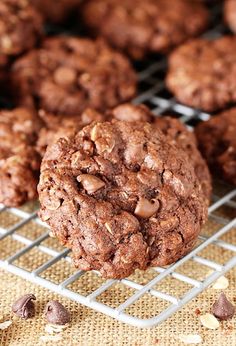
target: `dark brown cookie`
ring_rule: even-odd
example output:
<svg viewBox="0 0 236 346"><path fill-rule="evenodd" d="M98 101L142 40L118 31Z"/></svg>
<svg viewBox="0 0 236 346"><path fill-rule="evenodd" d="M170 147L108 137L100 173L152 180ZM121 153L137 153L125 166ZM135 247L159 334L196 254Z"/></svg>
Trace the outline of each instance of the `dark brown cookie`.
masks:
<svg viewBox="0 0 236 346"><path fill-rule="evenodd" d="M199 1L179 0L170 1L162 0L88 0L83 3L80 12L86 25L90 28L95 35L100 35L107 39L110 44L119 49L126 52L135 59L141 59L147 54L153 52L165 52L189 38L197 35L203 31L206 27L208 22L208 13L205 7Z"/></svg>
<svg viewBox="0 0 236 346"><path fill-rule="evenodd" d="M211 118L208 121L200 123L196 128L195 132L197 137L200 150L207 161L213 173L217 174L222 177L227 181L235 185L236 185L236 108L233 108Z"/></svg>
<svg viewBox="0 0 236 346"><path fill-rule="evenodd" d="M40 157L34 148L34 144L37 138L37 134L40 129L41 125L35 114L28 110L24 109L15 109L11 111L1 111L0 114L0 203L11 207L20 205L27 201L31 200L37 197L37 187L40 163Z"/></svg>
<svg viewBox="0 0 236 346"><path fill-rule="evenodd" d="M224 107L232 103L236 102L236 81L235 77L236 65L236 36L224 36L213 41L209 41L205 39L195 39L177 48L171 55L169 59L169 69L166 82L169 89L176 97L179 101L189 106L199 108L205 111L211 112Z"/></svg>
<svg viewBox="0 0 236 346"><path fill-rule="evenodd" d="M0 66L6 64L9 56L17 55L33 47L42 33L43 22L41 16L34 8L30 3L30 0L1 0L0 3Z"/></svg>
<svg viewBox="0 0 236 346"><path fill-rule="evenodd" d="M130 63L126 57L107 46L104 41L99 40L95 41L84 39L69 37L57 37L46 40L41 49L32 51L16 61L12 68L12 74L13 90L19 90L17 103L40 108L49 113L65 115L75 115L80 113L86 108L91 107L95 109L102 110L116 105L132 98L136 92L136 75Z"/></svg>
<svg viewBox="0 0 236 346"><path fill-rule="evenodd" d="M211 183L211 179L209 171L207 165L205 161L202 157L197 147L196 139L194 133L189 131L184 124L179 121L179 120L169 116L157 117L144 105L140 105L136 106L131 104L125 104L115 108L112 111L108 112L107 119L114 119L132 122L140 121L144 121L149 122L156 126L167 136L169 141L173 144L178 146L184 150L187 154L190 160L194 166L195 172L197 176L202 187L203 192L206 198L206 204L208 207L210 199L212 190Z"/></svg>
<svg viewBox="0 0 236 346"><path fill-rule="evenodd" d="M168 142L167 137L150 124L142 122L125 122L114 120L112 122L94 123L85 127L73 137L60 139L47 149L41 168L41 175L38 189L41 205L40 217L51 227L53 232L63 244L72 249L74 262L78 268L86 270L98 269L104 277L121 278L128 276L137 268L145 269L149 266L165 265L174 262L191 250L207 215L207 209L204 202L204 197L192 164L183 150Z"/></svg>
<svg viewBox="0 0 236 346"><path fill-rule="evenodd" d="M236 1L234 0L225 0L224 3L224 18L226 23L235 34L236 32Z"/></svg>
<svg viewBox="0 0 236 346"><path fill-rule="evenodd" d="M47 0L31 0L33 5L38 9L47 20L51 22L58 23L63 22L70 15L72 11L76 9L79 4L82 0L59 0L55 1Z"/></svg>

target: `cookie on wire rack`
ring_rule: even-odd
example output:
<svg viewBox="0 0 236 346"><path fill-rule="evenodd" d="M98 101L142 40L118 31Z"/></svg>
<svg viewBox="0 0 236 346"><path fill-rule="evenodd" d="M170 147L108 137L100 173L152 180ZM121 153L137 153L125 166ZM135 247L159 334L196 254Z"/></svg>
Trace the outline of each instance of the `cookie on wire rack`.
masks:
<svg viewBox="0 0 236 346"><path fill-rule="evenodd" d="M207 210L204 193L196 175L193 164L183 149L174 144L156 127L146 122L132 122L113 120L109 122L95 123L87 126L70 138L62 138L48 148L43 160L38 190L41 205L40 216L51 228L55 236L66 246L72 249L74 262L77 267L84 270L98 269L104 277L121 278L128 276L136 269L145 269L151 266L166 265L174 262L190 251L194 245L201 228L207 217Z"/></svg>

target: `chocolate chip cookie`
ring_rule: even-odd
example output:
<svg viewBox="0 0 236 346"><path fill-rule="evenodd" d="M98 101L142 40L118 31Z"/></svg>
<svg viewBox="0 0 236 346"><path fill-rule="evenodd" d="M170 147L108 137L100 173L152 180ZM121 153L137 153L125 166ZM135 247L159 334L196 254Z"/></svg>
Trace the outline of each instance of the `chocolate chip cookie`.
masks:
<svg viewBox="0 0 236 346"><path fill-rule="evenodd" d="M1 0L0 3L0 66L5 65L8 61L9 56L14 56L19 54L33 47L42 33L43 22L41 16L34 8L30 3L30 0Z"/></svg>
<svg viewBox="0 0 236 346"><path fill-rule="evenodd" d="M32 51L16 61L12 68L12 82L14 91L19 90L17 102L32 107L40 108L49 113L63 115L75 115L90 107L99 110L103 110L107 108L113 107L120 103L130 99L136 94L136 74L130 63L126 57L110 48L104 41L100 40L94 41L87 39L62 36L48 39L44 43L42 48Z"/></svg>
<svg viewBox="0 0 236 346"><path fill-rule="evenodd" d="M40 120L30 110L18 108L13 110L0 112L0 202L7 206L12 207L18 206L37 197L37 187L40 163L40 158L34 147L34 144L37 138L37 134L41 126Z"/></svg>
<svg viewBox="0 0 236 346"><path fill-rule="evenodd" d="M55 23L60 23L64 21L70 15L73 10L75 10L81 1L82 0L59 0L55 1L43 0L31 0L33 5L39 10L48 21Z"/></svg>
<svg viewBox="0 0 236 346"><path fill-rule="evenodd" d="M136 269L145 269L149 266L166 265L176 261L192 249L199 231L207 216L207 211L202 190L187 154L181 149L170 143L160 130L145 122L129 122L115 120L108 122L89 124L71 138L61 138L47 149L41 168L41 175L38 189L41 205L40 216L51 228L55 236L66 246L72 249L75 266L84 270L98 269L104 277L121 278L128 276Z"/></svg>
<svg viewBox="0 0 236 346"><path fill-rule="evenodd" d="M166 82L169 89L176 97L179 101L189 106L199 108L208 112L212 112L225 107L230 104L236 102L236 81L235 77L236 67L236 36L225 36L212 41L204 39L195 39L177 48L171 55L169 59L169 69Z"/></svg>
<svg viewBox="0 0 236 346"><path fill-rule="evenodd" d="M234 0L225 0L224 3L224 18L226 23L235 34L236 32L236 1Z"/></svg>
<svg viewBox="0 0 236 346"><path fill-rule="evenodd" d="M141 59L149 53L165 52L189 38L197 35L203 31L207 26L208 20L208 13L204 5L198 1L180 0L169 1L163 0L88 0L84 2L80 11L84 22L92 31L95 35L100 35L106 38L111 45L129 54L133 59Z"/></svg>
<svg viewBox="0 0 236 346"><path fill-rule="evenodd" d="M199 147L203 155L206 159L213 173L217 174L224 179L232 184L236 185L236 107L226 111L211 118L208 121L200 123L196 128L195 132L198 140Z"/></svg>

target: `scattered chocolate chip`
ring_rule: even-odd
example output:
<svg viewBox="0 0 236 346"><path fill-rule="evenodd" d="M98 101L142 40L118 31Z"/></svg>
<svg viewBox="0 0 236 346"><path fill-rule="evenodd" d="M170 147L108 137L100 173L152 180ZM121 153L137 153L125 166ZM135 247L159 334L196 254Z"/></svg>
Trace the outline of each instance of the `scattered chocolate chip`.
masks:
<svg viewBox="0 0 236 346"><path fill-rule="evenodd" d="M12 311L19 317L23 319L27 319L34 316L35 314L35 307L33 302L31 301L36 299L35 295L31 294L26 294L18 299L12 306Z"/></svg>
<svg viewBox="0 0 236 346"><path fill-rule="evenodd" d="M56 301L51 301L47 303L45 310L45 315L48 322L54 324L63 325L70 322L71 319L70 314L68 311L60 302Z"/></svg>
<svg viewBox="0 0 236 346"><path fill-rule="evenodd" d="M229 301L223 292L222 292L219 297L217 301L213 304L212 308L212 312L216 318L217 317L220 320L226 320L230 319L234 316L235 312L235 308L233 304Z"/></svg>
<svg viewBox="0 0 236 346"><path fill-rule="evenodd" d="M201 310L197 308L195 311L195 313L197 316L201 314Z"/></svg>

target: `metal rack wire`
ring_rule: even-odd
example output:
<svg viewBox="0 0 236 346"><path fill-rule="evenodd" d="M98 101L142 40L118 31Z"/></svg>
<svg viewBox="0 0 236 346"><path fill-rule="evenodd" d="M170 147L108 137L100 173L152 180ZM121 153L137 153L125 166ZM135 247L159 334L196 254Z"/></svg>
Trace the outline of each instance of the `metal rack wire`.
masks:
<svg viewBox="0 0 236 346"><path fill-rule="evenodd" d="M214 281L236 265L236 237L232 237L236 227L236 189L221 182L216 182L213 197L213 202L209 209L209 221L199 238L199 242L194 250L176 263L166 268L158 267L150 269L147 273L139 272L129 278L121 280L103 280L97 272L90 272L76 271L71 264L70 251L59 246L56 241L49 237L49 231L44 223L38 219L37 214L38 205L29 204L20 208L7 208L0 204L0 267L12 273L51 290L57 293L110 316L125 323L140 327L151 327L162 322L200 293ZM193 126L199 121L208 119L210 115L180 104L166 91L163 80L165 72L166 61L162 56L153 61L137 66L140 88L140 93L132 102L137 103L145 103L152 108L157 116L167 113L179 118L189 126ZM155 310L150 316L135 316L132 311L132 306L141 300L145 295L147 299L152 299ZM112 290L117 285L127 292L127 300L115 304L108 304L107 298ZM211 30L205 34L209 37L220 35L225 28L218 23L219 8L215 6L212 11L213 15L213 24ZM165 280L169 280L168 288L173 281L186 287L183 294L177 298L173 292L166 292ZM36 257L42 256L40 264L30 269L27 262L21 260L33 251ZM208 248L214 246L216 252L223 251L222 261L220 264L207 256ZM63 278L57 276L55 266L61 265L65 269ZM200 266L206 268L206 274L204 278L197 277L197 273ZM15 252L5 251L6 247L11 249L11 245L6 245L6 241L14 243ZM1 220L6 220L6 216L9 221L8 225ZM190 268L187 275L184 268ZM211 231L209 232L209 223Z"/></svg>

